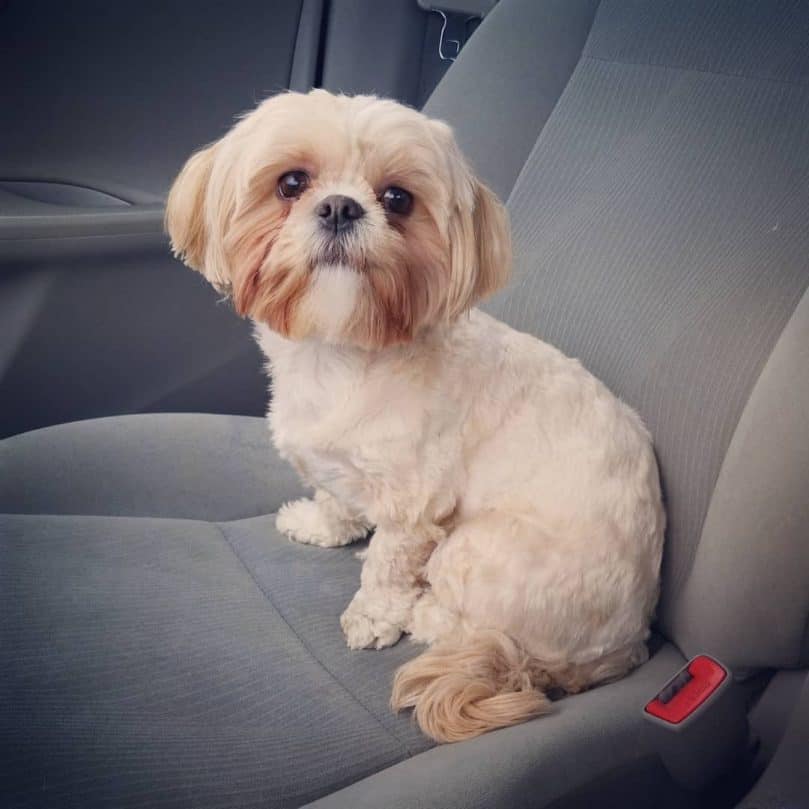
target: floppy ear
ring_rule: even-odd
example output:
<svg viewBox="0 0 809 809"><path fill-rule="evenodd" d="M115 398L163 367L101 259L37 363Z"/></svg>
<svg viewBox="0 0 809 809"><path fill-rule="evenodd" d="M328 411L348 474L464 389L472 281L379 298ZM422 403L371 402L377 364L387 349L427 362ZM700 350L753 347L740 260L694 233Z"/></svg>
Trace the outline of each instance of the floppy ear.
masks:
<svg viewBox="0 0 809 809"><path fill-rule="evenodd" d="M204 260L207 243L205 208L205 199L213 165L215 146L210 146L196 153L188 160L173 184L168 197L165 215L165 227L170 237L173 254L189 266L205 274Z"/></svg>
<svg viewBox="0 0 809 809"><path fill-rule="evenodd" d="M510 229L506 210L495 194L484 184L471 177L473 205L471 210L458 205L452 216L449 227L451 280L447 303L447 315L451 319L475 305L477 301L492 294L506 284L510 276L511 264L511 246Z"/></svg>
<svg viewBox="0 0 809 809"><path fill-rule="evenodd" d="M473 215L477 254L477 274L474 293L475 301L489 296L506 285L510 277L512 256L510 226L507 211L495 193L482 183L476 180L475 207Z"/></svg>

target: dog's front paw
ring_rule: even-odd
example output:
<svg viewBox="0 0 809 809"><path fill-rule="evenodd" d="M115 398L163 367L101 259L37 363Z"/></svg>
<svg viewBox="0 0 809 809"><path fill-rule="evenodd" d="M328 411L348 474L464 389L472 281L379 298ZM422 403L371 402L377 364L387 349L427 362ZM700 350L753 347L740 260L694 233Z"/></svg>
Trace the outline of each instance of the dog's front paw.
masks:
<svg viewBox="0 0 809 809"><path fill-rule="evenodd" d="M361 600L356 596L341 616L340 621L349 649L362 649L369 648L382 649L397 643L402 633L401 628L381 618L375 618L367 614L363 608Z"/></svg>
<svg viewBox="0 0 809 809"><path fill-rule="evenodd" d="M300 499L281 506L276 519L276 528L280 533L297 542L325 547L337 547L349 544L364 537L368 530L368 526L361 522L341 519L330 513L319 503L310 499Z"/></svg>

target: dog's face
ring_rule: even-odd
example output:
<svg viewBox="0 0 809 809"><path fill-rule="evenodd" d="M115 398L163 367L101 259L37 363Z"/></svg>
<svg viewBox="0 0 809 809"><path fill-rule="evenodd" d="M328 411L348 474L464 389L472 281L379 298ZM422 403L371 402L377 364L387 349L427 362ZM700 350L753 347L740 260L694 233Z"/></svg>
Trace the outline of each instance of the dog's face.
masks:
<svg viewBox="0 0 809 809"><path fill-rule="evenodd" d="M329 342L375 348L408 341L426 327L450 321L507 281L510 264L510 238L505 212L497 198L472 175L447 126L397 103L372 97L346 97L315 90L307 95L292 93L274 96L244 118L220 141L192 156L175 182L168 200L166 221L174 252L219 288L229 292L238 313L255 319L291 339L315 338Z"/></svg>

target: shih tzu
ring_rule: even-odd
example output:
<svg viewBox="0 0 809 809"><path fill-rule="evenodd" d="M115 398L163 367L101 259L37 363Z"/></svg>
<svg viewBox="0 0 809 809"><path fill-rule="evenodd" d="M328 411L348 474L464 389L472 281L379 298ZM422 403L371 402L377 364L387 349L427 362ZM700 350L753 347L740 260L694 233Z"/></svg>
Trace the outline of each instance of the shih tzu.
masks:
<svg viewBox="0 0 809 809"><path fill-rule="evenodd" d="M269 420L274 443L315 495L283 506L277 517L278 530L296 541L328 547L346 545L375 529L362 567L360 588L340 618L350 648L389 647L405 633L430 647L395 674L393 709L412 707L423 731L438 741L455 741L547 712L549 689L573 692L622 676L647 658L646 641L657 596L664 523L657 467L649 437L639 417L573 359L473 308L478 301L506 284L510 267L510 234L505 210L494 194L472 175L447 125L389 100L315 92L275 95L245 117L221 140L191 157L171 189L165 218L175 254L230 296L237 313L253 320L273 377Z"/></svg>

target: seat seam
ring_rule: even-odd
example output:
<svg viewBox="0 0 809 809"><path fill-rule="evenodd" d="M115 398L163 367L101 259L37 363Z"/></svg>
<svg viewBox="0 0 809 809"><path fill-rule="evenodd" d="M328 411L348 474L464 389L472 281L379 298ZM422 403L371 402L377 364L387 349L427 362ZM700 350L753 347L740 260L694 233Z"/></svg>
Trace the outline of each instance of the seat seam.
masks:
<svg viewBox="0 0 809 809"><path fill-rule="evenodd" d="M408 757L413 757L414 752L409 745L389 728L385 726L379 717L352 692L345 685L342 681L314 652L312 648L296 630L276 604L268 591L257 578L236 549L225 529L220 523L212 522L233 554L252 581L265 600L287 627L312 660L316 662L319 666L340 688L354 702L368 714L383 731L403 748Z"/></svg>
<svg viewBox="0 0 809 809"><path fill-rule="evenodd" d="M653 68L688 72L712 76L720 76L758 81L803 88L809 87L809 82L796 81L729 71L713 70L702 68L691 67L684 65L638 61L614 59L583 53L581 58L610 64Z"/></svg>

